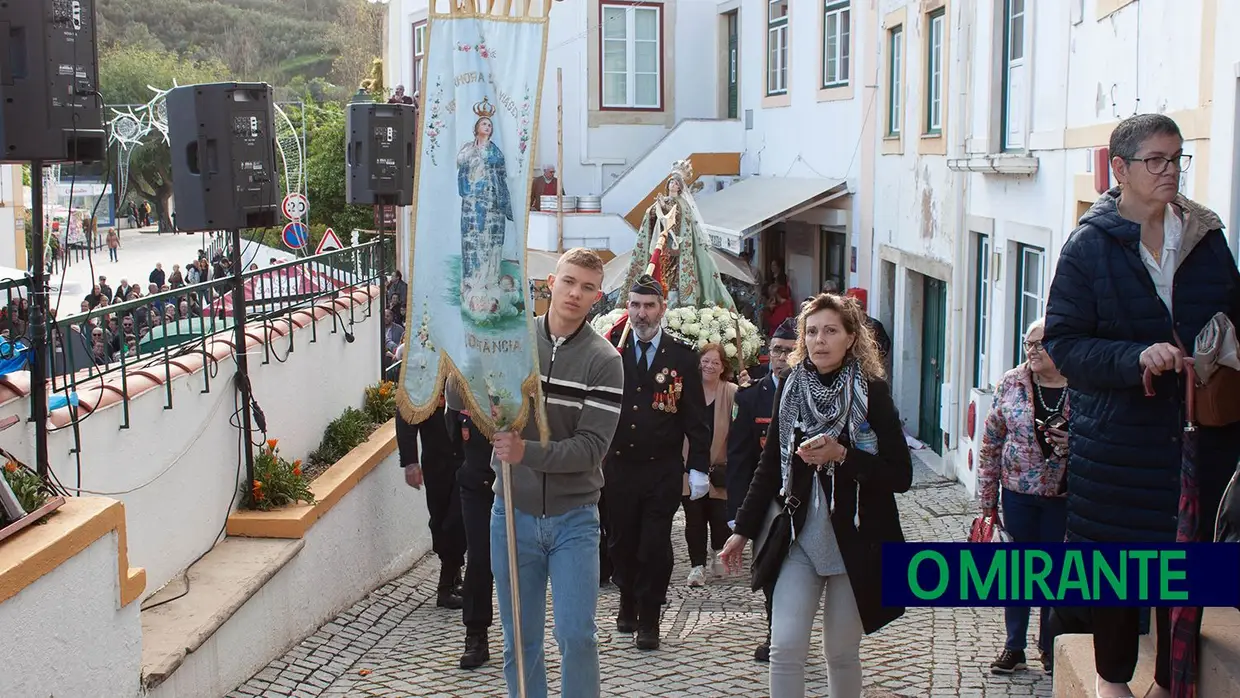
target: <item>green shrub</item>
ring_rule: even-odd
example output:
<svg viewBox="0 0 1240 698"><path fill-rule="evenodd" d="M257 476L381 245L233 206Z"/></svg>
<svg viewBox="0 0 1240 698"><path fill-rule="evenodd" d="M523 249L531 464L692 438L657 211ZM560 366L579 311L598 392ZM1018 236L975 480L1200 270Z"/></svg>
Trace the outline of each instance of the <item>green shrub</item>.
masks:
<svg viewBox="0 0 1240 698"><path fill-rule="evenodd" d="M366 413L350 406L342 414L328 425L318 448L307 457L311 463L317 465L331 465L341 459L351 450L365 441L374 430L375 424Z"/></svg>

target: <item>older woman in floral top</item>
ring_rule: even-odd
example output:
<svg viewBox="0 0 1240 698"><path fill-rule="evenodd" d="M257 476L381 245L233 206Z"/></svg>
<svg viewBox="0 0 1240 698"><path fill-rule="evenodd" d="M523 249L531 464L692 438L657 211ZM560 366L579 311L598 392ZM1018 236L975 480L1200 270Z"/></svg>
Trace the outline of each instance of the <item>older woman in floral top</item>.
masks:
<svg viewBox="0 0 1240 698"><path fill-rule="evenodd" d="M993 517L997 512L1001 490L1004 528L1015 542L1063 542L1066 528L1066 469L1068 449L1067 417L1068 407L1067 383L1043 347L1044 322L1040 318L1029 327L1024 340L1027 361L1006 373L996 390L992 409L987 418L980 451L978 471L981 506L984 514ZM991 665L992 673L1007 674L1026 668L1025 652L1030 608L1007 606L1004 610L1007 635L1004 650ZM1042 608L1040 620L1039 645L1042 665L1048 672L1052 670L1053 648L1049 608Z"/></svg>

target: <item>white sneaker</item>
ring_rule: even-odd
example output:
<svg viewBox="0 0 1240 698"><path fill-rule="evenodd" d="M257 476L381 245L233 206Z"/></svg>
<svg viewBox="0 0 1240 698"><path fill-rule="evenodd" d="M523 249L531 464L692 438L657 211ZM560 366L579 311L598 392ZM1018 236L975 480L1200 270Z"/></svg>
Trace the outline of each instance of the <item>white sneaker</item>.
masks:
<svg viewBox="0 0 1240 698"><path fill-rule="evenodd" d="M688 576L687 581L687 585L690 587L702 587L705 583L705 574L703 566L694 566Z"/></svg>

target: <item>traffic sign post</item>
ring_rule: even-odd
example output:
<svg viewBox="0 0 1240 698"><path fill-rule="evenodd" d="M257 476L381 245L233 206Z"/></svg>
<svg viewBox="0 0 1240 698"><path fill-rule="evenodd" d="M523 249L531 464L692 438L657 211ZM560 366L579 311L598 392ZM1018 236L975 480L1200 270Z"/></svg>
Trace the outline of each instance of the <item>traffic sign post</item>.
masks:
<svg viewBox="0 0 1240 698"><path fill-rule="evenodd" d="M343 245L333 229L329 227L320 241L315 251L315 255L330 251L343 249Z"/></svg>
<svg viewBox="0 0 1240 698"><path fill-rule="evenodd" d="M297 221L293 221L285 225L282 232L282 240L287 247L293 250L298 250L304 248L309 239L309 228L304 224Z"/></svg>
<svg viewBox="0 0 1240 698"><path fill-rule="evenodd" d="M299 221L305 217L308 211L308 200L305 195L298 192L291 192L283 199L282 206L282 210L285 217L294 222Z"/></svg>

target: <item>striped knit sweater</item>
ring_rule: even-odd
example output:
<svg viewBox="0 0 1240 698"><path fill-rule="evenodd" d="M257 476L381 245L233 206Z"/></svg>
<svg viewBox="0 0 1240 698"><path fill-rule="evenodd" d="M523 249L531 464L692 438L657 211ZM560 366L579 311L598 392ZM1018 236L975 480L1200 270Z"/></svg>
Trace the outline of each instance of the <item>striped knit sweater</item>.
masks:
<svg viewBox="0 0 1240 698"><path fill-rule="evenodd" d="M550 434L550 442L545 447L540 443L537 426L532 418L522 434L526 437L523 462L513 465L513 499L517 510L536 516L557 516L572 509L598 503L603 485L602 461L608 450L618 422L623 394L623 361L615 348L586 323L576 333L565 338L552 339L545 315L537 319L538 352ZM495 494L502 498L502 482L497 478L494 487ZM492 467L499 473L500 463L493 459Z"/></svg>

